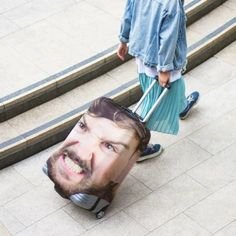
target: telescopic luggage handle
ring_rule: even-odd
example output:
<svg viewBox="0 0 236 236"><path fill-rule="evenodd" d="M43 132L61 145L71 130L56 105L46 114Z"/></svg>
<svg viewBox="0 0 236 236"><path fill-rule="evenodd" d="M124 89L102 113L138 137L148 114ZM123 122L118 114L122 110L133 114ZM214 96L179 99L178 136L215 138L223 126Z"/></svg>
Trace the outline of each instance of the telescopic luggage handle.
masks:
<svg viewBox="0 0 236 236"><path fill-rule="evenodd" d="M142 121L145 122L149 119L153 112L157 107L160 103L169 90L170 89L170 85L168 83L165 87L165 88L161 94L158 98L156 102L155 102L153 106L143 119ZM135 107L132 111L134 114L140 106L147 95L153 87L157 81L158 80L153 80L153 81L149 87L145 92Z"/></svg>

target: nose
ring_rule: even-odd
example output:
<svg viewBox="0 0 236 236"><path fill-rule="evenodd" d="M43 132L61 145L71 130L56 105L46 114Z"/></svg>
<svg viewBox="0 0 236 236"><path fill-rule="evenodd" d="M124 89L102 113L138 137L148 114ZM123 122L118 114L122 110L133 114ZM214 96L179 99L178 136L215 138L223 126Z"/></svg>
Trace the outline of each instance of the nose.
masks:
<svg viewBox="0 0 236 236"><path fill-rule="evenodd" d="M80 139L78 143L76 145L76 149L77 155L82 159L80 160L87 161L91 161L96 152L97 148L98 150L100 140L99 139L97 136L91 133L81 138Z"/></svg>
<svg viewBox="0 0 236 236"><path fill-rule="evenodd" d="M82 168L86 168L87 171L85 172L89 175L91 175L93 171L94 159L95 152L93 148L93 144L91 139L87 139L81 142L76 145L76 155L79 157L80 161L80 165L84 167Z"/></svg>

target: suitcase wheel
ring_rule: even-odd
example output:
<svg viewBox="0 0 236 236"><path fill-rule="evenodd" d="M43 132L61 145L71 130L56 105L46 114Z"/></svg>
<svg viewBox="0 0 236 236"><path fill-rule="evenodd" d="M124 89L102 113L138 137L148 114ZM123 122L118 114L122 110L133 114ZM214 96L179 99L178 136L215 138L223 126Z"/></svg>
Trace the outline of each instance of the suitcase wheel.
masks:
<svg viewBox="0 0 236 236"><path fill-rule="evenodd" d="M102 210L100 211L96 214L96 218L99 219L103 218L105 214L105 212L106 211Z"/></svg>
<svg viewBox="0 0 236 236"><path fill-rule="evenodd" d="M108 206L107 206L103 208L97 213L96 214L96 218L99 219L103 218L105 214L105 212Z"/></svg>

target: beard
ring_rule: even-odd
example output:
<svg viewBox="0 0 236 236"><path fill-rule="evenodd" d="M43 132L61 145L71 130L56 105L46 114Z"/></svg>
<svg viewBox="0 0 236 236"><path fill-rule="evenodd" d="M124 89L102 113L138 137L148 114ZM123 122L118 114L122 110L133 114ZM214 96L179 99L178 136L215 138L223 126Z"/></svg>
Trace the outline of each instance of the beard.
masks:
<svg viewBox="0 0 236 236"><path fill-rule="evenodd" d="M112 191L113 187L118 185L106 178L103 183L96 183L92 177L92 173L93 171L91 163L87 163L86 161L82 161L76 154L72 147L73 143L59 149L59 150L53 153L51 157L47 160L48 176L53 181L55 190L64 198L68 198L72 195L79 193L84 193L97 196L104 199L108 196L107 200L111 201L113 197ZM85 172L84 177L79 181L68 181L68 178L62 177L57 168L56 165L57 162L62 155L67 155L71 160L76 160L78 164Z"/></svg>
<svg viewBox="0 0 236 236"><path fill-rule="evenodd" d="M55 185L55 189L60 195L64 197L68 197L76 193L84 193L89 191L92 187L93 186L91 176L91 167L88 163L84 162L78 157L77 157L75 153L70 147L70 145L68 145L68 146L60 148L59 150L54 153L53 154L47 161L48 174L49 178L53 181ZM60 174L56 167L56 164L60 157L66 155L73 160L77 160L79 165L86 171L86 173L83 178L79 181L78 182L74 181L63 181L61 177L60 179Z"/></svg>

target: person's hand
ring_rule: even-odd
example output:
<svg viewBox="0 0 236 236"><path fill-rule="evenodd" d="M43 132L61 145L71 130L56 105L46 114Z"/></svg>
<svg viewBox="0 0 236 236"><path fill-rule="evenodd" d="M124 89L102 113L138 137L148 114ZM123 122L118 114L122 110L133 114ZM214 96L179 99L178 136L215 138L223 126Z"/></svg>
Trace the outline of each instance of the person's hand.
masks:
<svg viewBox="0 0 236 236"><path fill-rule="evenodd" d="M158 80L160 85L160 86L164 87L168 84L170 75L170 72L166 71L168 72L159 72Z"/></svg>
<svg viewBox="0 0 236 236"><path fill-rule="evenodd" d="M117 53L118 57L123 61L125 60L125 57L128 52L128 47L126 43L120 43L118 48Z"/></svg>

